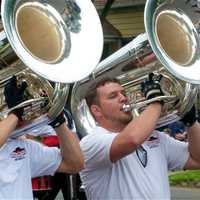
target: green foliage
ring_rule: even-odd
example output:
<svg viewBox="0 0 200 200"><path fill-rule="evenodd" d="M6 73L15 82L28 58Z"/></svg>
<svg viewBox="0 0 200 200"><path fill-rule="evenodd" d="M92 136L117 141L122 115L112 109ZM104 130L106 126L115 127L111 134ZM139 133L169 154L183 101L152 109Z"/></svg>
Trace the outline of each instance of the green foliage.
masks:
<svg viewBox="0 0 200 200"><path fill-rule="evenodd" d="M177 186L194 187L198 184L200 184L200 170L189 170L187 171L182 171L173 173L169 175L169 181L171 186Z"/></svg>

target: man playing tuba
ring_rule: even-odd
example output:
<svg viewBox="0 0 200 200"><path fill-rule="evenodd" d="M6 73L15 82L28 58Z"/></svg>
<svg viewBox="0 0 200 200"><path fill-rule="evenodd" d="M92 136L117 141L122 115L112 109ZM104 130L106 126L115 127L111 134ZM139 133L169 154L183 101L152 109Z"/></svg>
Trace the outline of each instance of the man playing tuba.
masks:
<svg viewBox="0 0 200 200"><path fill-rule="evenodd" d="M140 115L133 119L131 111L125 112L122 106L129 103L122 86L114 79L104 78L92 85L86 96L86 101L91 112L96 121L97 125L95 129L81 140L81 148L84 154L85 160L85 167L80 173L81 179L87 195L88 199L104 199L109 200L118 199L122 200L133 199L166 199L170 200L170 190L168 180L168 170L185 169L200 169L200 125L196 120L194 107L186 114L182 120L188 128L188 143L178 141L171 137L154 129L162 111L163 101L157 101L150 103ZM163 95L159 80L155 80L151 73L147 80L142 83L142 91L147 100Z"/></svg>
<svg viewBox="0 0 200 200"><path fill-rule="evenodd" d="M24 140L14 139L8 138L16 127L22 118L23 108L18 108L11 112L5 119L0 122L0 171L0 199L33 199L32 193L31 178L46 175L52 175L56 172L72 173L76 173L83 168L83 156L80 149L78 140L74 134L67 128L63 114L61 114L49 124L56 130L60 145L60 150L55 147L48 147L28 139ZM9 108L15 106L23 101L24 96L24 92L27 86L26 83L22 83L20 87L17 86L15 75L7 84L4 91L5 96L5 100Z"/></svg>

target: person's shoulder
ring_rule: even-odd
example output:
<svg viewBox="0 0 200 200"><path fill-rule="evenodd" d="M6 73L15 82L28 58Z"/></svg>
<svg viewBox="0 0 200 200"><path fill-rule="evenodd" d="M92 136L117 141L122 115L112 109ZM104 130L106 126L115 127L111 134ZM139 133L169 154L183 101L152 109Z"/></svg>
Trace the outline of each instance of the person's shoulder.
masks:
<svg viewBox="0 0 200 200"><path fill-rule="evenodd" d="M92 151L94 149L98 142L98 134L94 133L89 133L89 134L83 137L80 142L80 147L83 153L85 154L87 151L87 153Z"/></svg>
<svg viewBox="0 0 200 200"><path fill-rule="evenodd" d="M83 136L83 139L88 138L86 139L98 137L102 137L102 135L110 134L112 132L110 132L106 129L102 127L98 126L94 127L84 138Z"/></svg>
<svg viewBox="0 0 200 200"><path fill-rule="evenodd" d="M97 133L92 133L94 132L90 133L82 138L80 142L81 145L89 143L92 141L94 141L100 137L98 136L102 137Z"/></svg>
<svg viewBox="0 0 200 200"><path fill-rule="evenodd" d="M106 138L107 135L111 135L107 130L101 127L95 127L90 133L82 138L80 142L81 148L88 147L90 147L97 143L101 142L104 138Z"/></svg>

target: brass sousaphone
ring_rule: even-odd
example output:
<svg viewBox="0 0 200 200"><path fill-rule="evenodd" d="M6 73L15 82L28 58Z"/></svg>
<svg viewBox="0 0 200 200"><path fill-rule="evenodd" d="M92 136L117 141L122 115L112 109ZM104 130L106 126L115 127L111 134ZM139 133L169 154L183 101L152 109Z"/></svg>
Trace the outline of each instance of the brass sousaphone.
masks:
<svg viewBox="0 0 200 200"><path fill-rule="evenodd" d="M103 44L103 37L101 24L95 8L90 0L61 0L57 1L53 0L2 0L1 11L1 17L3 25L3 29L0 34L0 92L1 96L0 101L0 113L1 119L6 117L8 113L17 107L23 106L25 111L23 116L24 122L23 127L18 127L12 136L17 136L31 131L31 129L42 125L48 123L61 112L67 100L69 89L69 84L87 77L93 70L99 61L101 55ZM24 80L28 83L28 88L25 92L26 101L25 101L13 108L8 109L4 99L3 91L6 83L13 75L17 75L18 84Z"/></svg>
<svg viewBox="0 0 200 200"><path fill-rule="evenodd" d="M87 90L93 82L95 80L104 76L115 77L120 81L126 92L130 100L130 105L124 105L124 111L132 111L135 116L139 115L148 103L141 92L140 83L146 79L149 73L153 73L157 76L162 75L161 86L165 95L159 98L165 101L162 114L157 126L160 127L178 120L190 109L194 102L197 92L196 84L200 84L200 45L199 38L200 10L193 5L194 1L172 0L146 0L144 17L146 33L140 35L134 39L132 41L104 60L97 66L92 75L77 83L73 89L71 102L72 104L72 112L79 131L83 136L87 135L96 125L94 120L86 104L84 97ZM156 101L156 98L149 101Z"/></svg>

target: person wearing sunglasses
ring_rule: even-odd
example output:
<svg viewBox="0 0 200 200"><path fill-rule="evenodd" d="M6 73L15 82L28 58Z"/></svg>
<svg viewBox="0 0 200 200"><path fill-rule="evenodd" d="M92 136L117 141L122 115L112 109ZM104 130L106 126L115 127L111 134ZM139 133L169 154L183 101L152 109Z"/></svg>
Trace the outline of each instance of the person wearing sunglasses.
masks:
<svg viewBox="0 0 200 200"><path fill-rule="evenodd" d="M133 117L131 111L125 112L122 106L130 104L124 90L117 80L105 77L95 81L89 89L85 98L88 106L97 126L86 136L80 142L81 147L85 160L85 167L80 173L82 184L88 200L99 199L113 200L114 199L126 200L133 199L153 199L151 200L160 199L170 199L170 189L168 179L168 170L189 169L195 169L200 168L200 146L198 145L200 141L200 126L196 121L194 111L194 107L182 120L188 127L188 143L184 142L178 141L164 133L154 129L162 111L163 101L155 101L147 105L138 117ZM141 85L141 90L145 98L149 100L155 97L162 96L163 92L160 85L160 81L162 77L156 77L151 73L148 77Z"/></svg>

